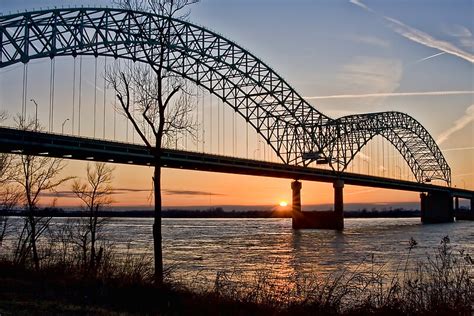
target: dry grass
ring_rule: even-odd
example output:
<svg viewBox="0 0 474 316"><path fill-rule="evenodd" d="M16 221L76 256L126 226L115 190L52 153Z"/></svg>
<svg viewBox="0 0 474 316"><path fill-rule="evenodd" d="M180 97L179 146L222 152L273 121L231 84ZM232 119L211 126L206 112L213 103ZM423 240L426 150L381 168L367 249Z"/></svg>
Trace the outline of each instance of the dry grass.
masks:
<svg viewBox="0 0 474 316"><path fill-rule="evenodd" d="M255 272L250 279L236 272L218 273L212 283L202 287L203 281L197 278L186 284L182 282L172 282L172 277L168 275L166 286L159 288L153 285L152 259L146 256L137 257L130 252L120 256L111 251L105 252L95 274L86 273L74 252L64 257L64 249L55 247L43 259L39 273L30 266L17 266L4 259L0 264L0 313L38 311L72 314L154 313L163 314L249 315L254 314L283 315L383 315L472 315L474 311L474 262L468 254L451 248L449 238L445 237L434 254L424 262L410 262L408 254L406 261L401 262L399 273L386 273L383 268L375 264L362 266L354 271L345 271L323 276L294 276L283 282L265 271ZM417 246L413 240L411 248Z"/></svg>

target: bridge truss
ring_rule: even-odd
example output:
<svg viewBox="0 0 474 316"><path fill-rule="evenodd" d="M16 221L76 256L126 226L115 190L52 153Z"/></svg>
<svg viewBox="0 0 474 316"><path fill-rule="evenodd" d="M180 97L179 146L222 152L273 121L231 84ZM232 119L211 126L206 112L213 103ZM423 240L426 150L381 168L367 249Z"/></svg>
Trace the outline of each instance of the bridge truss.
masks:
<svg viewBox="0 0 474 316"><path fill-rule="evenodd" d="M427 130L413 118L406 114L398 112L387 112L352 115L333 119L318 111L307 102L273 70L259 59L238 45L218 34L191 23L143 12L109 8L63 8L36 11L0 16L0 68L41 58L78 55L107 56L151 64L157 62L163 44L168 55L164 57L166 69L193 82L219 98L244 118L269 144L285 164L306 166L315 161L328 163L336 171L344 171L361 149L375 136L380 135L393 144L403 157L418 181L433 180L443 180L451 184L451 171L442 153ZM165 41L158 39L165 26L172 30Z"/></svg>

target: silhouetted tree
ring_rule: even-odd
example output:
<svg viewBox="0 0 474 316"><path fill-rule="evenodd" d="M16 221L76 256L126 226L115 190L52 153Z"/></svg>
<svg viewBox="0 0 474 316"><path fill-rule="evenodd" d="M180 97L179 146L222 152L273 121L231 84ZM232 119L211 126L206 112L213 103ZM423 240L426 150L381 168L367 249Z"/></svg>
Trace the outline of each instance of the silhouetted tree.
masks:
<svg viewBox="0 0 474 316"><path fill-rule="evenodd" d="M112 67L107 72L106 78L109 84L115 91L122 111L154 157L154 174L153 178L155 199L153 233L154 243L155 278L156 284L163 284L163 271L161 225L162 200L161 195L161 165L162 147L177 139L178 135L184 133L194 134L194 123L190 116L192 109L189 92L186 88L186 82L166 69L166 57L169 51L169 43L173 42L174 35L171 18L185 19L189 14L185 9L198 0L120 0L115 2L123 8L144 11L149 11L171 19L163 19L159 29L152 31L158 53L156 58L147 65L136 65L130 64L122 68Z"/></svg>
<svg viewBox="0 0 474 316"><path fill-rule="evenodd" d="M38 253L37 241L47 229L51 218L47 217L37 216L38 206L41 194L47 191L51 191L73 177L60 177L61 172L65 166L62 159L27 155L19 155L14 157L11 163L12 169L11 180L19 185L21 189L21 199L25 208L24 225L18 241L15 261L18 263L24 263L28 253L31 253L32 258L35 269L39 270L40 259ZM19 129L30 130L36 130L40 128L35 121L27 121L21 117L18 117L17 121Z"/></svg>
<svg viewBox="0 0 474 316"><path fill-rule="evenodd" d="M18 187L11 183L12 165L12 156L7 154L0 154L0 248L7 233L9 225L8 218L5 213L13 209L17 205L20 195ZM7 119L8 115L7 115L6 111L0 111L0 123Z"/></svg>
<svg viewBox="0 0 474 316"><path fill-rule="evenodd" d="M95 272L96 267L100 262L102 251L102 247L97 254L96 249L96 243L98 239L98 235L104 223L104 219L99 219L98 212L108 205L112 203L111 195L113 190L111 184L113 176L112 175L114 168L108 166L104 163L96 163L93 168L89 163L87 166L87 177L85 183L79 180L75 181L72 186L72 191L82 202L88 213L88 217L81 220L78 229L78 236L83 258L83 265L88 268L90 272Z"/></svg>

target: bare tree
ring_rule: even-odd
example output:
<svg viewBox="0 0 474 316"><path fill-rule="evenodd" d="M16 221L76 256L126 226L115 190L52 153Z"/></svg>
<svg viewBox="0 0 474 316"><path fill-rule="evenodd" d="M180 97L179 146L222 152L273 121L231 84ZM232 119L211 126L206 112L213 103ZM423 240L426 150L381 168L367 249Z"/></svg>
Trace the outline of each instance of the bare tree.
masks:
<svg viewBox="0 0 474 316"><path fill-rule="evenodd" d="M83 255L83 265L91 272L95 272L97 266L100 262L102 254L102 248L96 254L96 243L98 240L98 235L104 223L104 219L99 219L98 215L99 211L113 202L111 196L113 192L111 184L113 177L112 175L114 168L108 166L104 163L96 163L93 169L89 163L87 166L87 179L85 183L79 180L75 181L72 186L73 193L83 202L84 206L88 213L88 217L78 226L78 236L79 244Z"/></svg>
<svg viewBox="0 0 474 316"><path fill-rule="evenodd" d="M24 263L29 252L31 252L33 263L36 270L39 270L40 259L38 252L37 241L47 229L51 218L46 218L38 215L38 204L42 193L46 191L52 191L60 185L73 178L71 177L60 177L61 172L65 166L62 159L27 155L20 155L15 157L12 162L12 171L11 180L16 183L21 189L21 198L25 208L24 225L18 241L15 261ZM38 129L38 124L34 121L27 121L20 117L16 120L20 129Z"/></svg>
<svg viewBox="0 0 474 316"><path fill-rule="evenodd" d="M195 128L191 115L193 107L190 101L190 93L184 80L167 70L166 60L169 50L169 45L174 37L171 18L178 18L185 19L189 14L185 9L198 0L120 0L115 2L123 8L135 10L146 10L168 18L162 19L162 24L153 34L158 52L156 59L148 61L147 65L130 65L120 68L112 66L106 75L107 82L115 90L123 114L129 120L140 137L154 157L154 174L153 178L155 199L153 233L154 243L155 283L163 284L162 236L161 231L161 214L162 208L161 185L161 165L162 147L177 139L178 135L185 133L195 136Z"/></svg>
<svg viewBox="0 0 474 316"><path fill-rule="evenodd" d="M19 191L17 186L9 184L4 184L0 183L3 186L0 190L0 249L4 239L10 227L8 219L8 212L12 210L17 205L19 201L21 196L21 192Z"/></svg>
<svg viewBox="0 0 474 316"><path fill-rule="evenodd" d="M13 185L10 180L12 171L12 156L7 154L0 154L0 248L7 233L9 226L8 217L6 213L11 210L16 206L18 202L20 197L20 193L17 186ZM6 120L8 116L6 112L2 111L0 114L0 122Z"/></svg>

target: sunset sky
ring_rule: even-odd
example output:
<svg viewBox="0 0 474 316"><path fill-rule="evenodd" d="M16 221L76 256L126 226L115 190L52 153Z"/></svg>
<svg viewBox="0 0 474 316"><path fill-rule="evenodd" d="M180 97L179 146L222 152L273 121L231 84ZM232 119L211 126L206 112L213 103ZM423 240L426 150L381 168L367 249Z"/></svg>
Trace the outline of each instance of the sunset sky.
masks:
<svg viewBox="0 0 474 316"><path fill-rule="evenodd" d="M221 34L247 49L270 66L317 109L330 116L337 117L350 114L393 110L407 113L417 119L431 134L439 145L452 169L453 186L474 189L474 3L470 0L336 1L288 0L203 0L191 8L189 20ZM164 169L163 181L165 206L277 205L282 201L291 201L290 180ZM152 200L150 196L152 168L117 165L114 174L115 204L122 206L149 206ZM11 114L21 108L23 67L15 65L0 70L0 110L5 109ZM404 192L345 186L345 203L376 203L395 205L400 202L418 201L418 194ZM64 104L55 115L56 132L61 132L61 122L70 117L72 57L56 61L57 70L55 104ZM50 60L32 62L29 71L29 98L35 98L40 106L40 118L47 118ZM11 11L63 5L110 5L110 1L79 1L1 0L1 11L4 15ZM333 199L332 185L303 182L302 204L329 204ZM90 89L83 102L90 101L94 85L93 61L84 59L84 85ZM253 133L250 149L244 156L270 159L269 148L264 149ZM66 173L80 177L84 176L86 163L69 161ZM229 129L222 140L223 154L231 154L231 133ZM57 203L61 206L79 205L77 200L66 196L58 197ZM369 162L353 168L378 169L376 158ZM106 93L107 112L112 116L111 92ZM246 128L238 128L239 145L241 149ZM387 170L393 175L407 173L407 169L401 167L397 170ZM122 137L125 129L122 118L118 131ZM103 99L103 88L97 88L99 101ZM231 112L228 108L224 114L227 120L231 118ZM43 205L51 202L51 197L43 197ZM67 134L71 127L70 121L65 124ZM64 191L70 190L70 184L60 188ZM215 112L220 104L214 99ZM110 123L106 134L111 137ZM28 103L28 111L32 112L33 106ZM200 145L190 145L199 149Z"/></svg>

